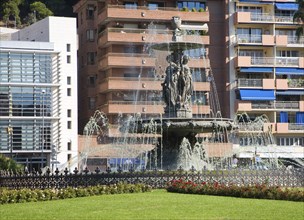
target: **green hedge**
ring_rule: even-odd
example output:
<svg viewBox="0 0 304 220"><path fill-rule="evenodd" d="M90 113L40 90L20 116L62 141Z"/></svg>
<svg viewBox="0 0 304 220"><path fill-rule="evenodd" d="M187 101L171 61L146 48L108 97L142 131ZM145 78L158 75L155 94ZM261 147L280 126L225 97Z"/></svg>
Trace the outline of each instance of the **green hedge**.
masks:
<svg viewBox="0 0 304 220"><path fill-rule="evenodd" d="M70 187L62 189L43 189L45 190L37 189L25 189L27 188L17 190L13 190L4 188L0 189L0 204L14 203L33 202L42 201L63 199L81 197L91 196L95 195L114 194L131 193L150 192L152 188L150 186L142 184L137 184L117 183L119 184L107 185L109 186L103 185L94 186L83 188L85 187L78 188L74 188Z"/></svg>
<svg viewBox="0 0 304 220"><path fill-rule="evenodd" d="M269 186L266 184L259 184L244 186L239 186L232 184L221 184L217 182L210 183L202 182L201 184L197 184L193 182L189 181L179 180L174 180L169 182L167 186L167 191L170 192L197 194L209 195L226 196L246 198L251 198L268 199L279 200L300 201L304 201L304 191L296 188L292 189L288 188L281 189L283 188L276 186Z"/></svg>

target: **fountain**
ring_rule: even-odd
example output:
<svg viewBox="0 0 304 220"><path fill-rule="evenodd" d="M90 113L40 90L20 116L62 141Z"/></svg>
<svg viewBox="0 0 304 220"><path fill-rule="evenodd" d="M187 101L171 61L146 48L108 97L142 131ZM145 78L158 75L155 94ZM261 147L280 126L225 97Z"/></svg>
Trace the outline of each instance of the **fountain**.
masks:
<svg viewBox="0 0 304 220"><path fill-rule="evenodd" d="M182 41L185 30L181 28L181 21L179 17L173 17L173 25L175 29L173 32L172 41L169 42L151 45L151 49L159 51L169 51L170 53L167 57L168 66L166 67L164 80L162 84L162 96L165 103L164 115L159 118L153 118L154 130L160 135L156 149L156 167L162 169L167 169L174 170L180 167L184 169L189 169L193 167L196 169L208 168L208 159L204 147L204 142L217 142L228 143L228 132L235 128L232 120L221 118L193 118L192 109L192 104L191 100L193 92L193 83L191 70L188 66L189 56L185 55L183 51L194 49L203 48L205 45L198 43L190 43ZM151 126L151 119L141 119L139 120L134 120L132 124L126 129L125 127L121 129L132 133L147 133L147 129Z"/></svg>

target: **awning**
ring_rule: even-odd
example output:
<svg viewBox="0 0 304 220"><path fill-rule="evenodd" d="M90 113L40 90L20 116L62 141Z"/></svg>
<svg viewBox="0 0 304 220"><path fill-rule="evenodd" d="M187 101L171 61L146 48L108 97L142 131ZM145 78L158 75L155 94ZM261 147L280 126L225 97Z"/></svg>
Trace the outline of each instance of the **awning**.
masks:
<svg viewBox="0 0 304 220"><path fill-rule="evenodd" d="M240 72L245 72L260 73L271 73L273 72L273 68L269 67L268 68L266 67L241 67L240 70Z"/></svg>
<svg viewBox="0 0 304 220"><path fill-rule="evenodd" d="M297 11L298 9L298 4L294 3L275 3L276 8L279 10L284 10Z"/></svg>
<svg viewBox="0 0 304 220"><path fill-rule="evenodd" d="M286 90L284 91L276 91L276 95L304 95L304 90Z"/></svg>
<svg viewBox="0 0 304 220"><path fill-rule="evenodd" d="M268 5L273 3L269 2L262 2L255 0L239 0L240 3L244 2L248 4L262 4L266 5L267 3Z"/></svg>
<svg viewBox="0 0 304 220"><path fill-rule="evenodd" d="M240 92L241 100L275 100L274 90L267 90L249 89L240 89Z"/></svg>
<svg viewBox="0 0 304 220"><path fill-rule="evenodd" d="M284 74L289 75L304 75L304 69L302 68L276 68L276 75L286 75Z"/></svg>

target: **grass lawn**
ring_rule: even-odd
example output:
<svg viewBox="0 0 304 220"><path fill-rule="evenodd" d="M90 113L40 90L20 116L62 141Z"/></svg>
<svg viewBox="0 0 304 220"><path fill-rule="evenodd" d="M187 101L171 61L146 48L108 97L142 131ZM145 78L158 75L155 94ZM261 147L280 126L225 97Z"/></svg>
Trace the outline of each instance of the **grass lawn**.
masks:
<svg viewBox="0 0 304 220"><path fill-rule="evenodd" d="M33 220L37 219L42 220L56 219L60 220L69 219L79 219L83 220L87 219L91 220L96 219L180 219L245 219L256 219L260 220L265 219L276 219L293 220L298 219L302 220L304 215L304 202L281 201L252 199L246 199L227 197L168 193L164 190L154 190L153 192L134 194L105 195L71 199L52 201L0 205L0 220L13 220L17 219L28 220Z"/></svg>

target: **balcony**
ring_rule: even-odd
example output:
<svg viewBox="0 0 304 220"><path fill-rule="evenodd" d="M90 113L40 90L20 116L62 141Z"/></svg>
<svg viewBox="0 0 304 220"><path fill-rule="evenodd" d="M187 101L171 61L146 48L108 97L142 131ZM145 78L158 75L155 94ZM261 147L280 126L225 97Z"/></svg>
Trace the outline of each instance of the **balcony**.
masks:
<svg viewBox="0 0 304 220"><path fill-rule="evenodd" d="M138 67L140 68L145 67L155 67L156 63L155 62L155 58L148 57L147 55L141 54L137 54L117 53L110 53L105 56L103 56L99 62L99 68L103 70L109 68L117 67L118 68L124 68L133 67L131 68Z"/></svg>
<svg viewBox="0 0 304 220"><path fill-rule="evenodd" d="M119 114L117 113L130 114L138 113L147 114L164 114L164 103L161 101L108 101L108 104L103 105L98 108L106 114ZM210 114L210 106L206 105L193 105L192 108L193 114Z"/></svg>
<svg viewBox="0 0 304 220"><path fill-rule="evenodd" d="M285 16L278 14L274 15L267 13L261 13L241 12L236 12L234 16L234 21L235 24L244 23L269 23L284 24L282 25L289 24L294 24L293 21L293 16Z"/></svg>
<svg viewBox="0 0 304 220"><path fill-rule="evenodd" d="M274 67L272 66L279 67L295 67L304 68L304 57L259 57L243 56L239 56L235 58L235 67L251 67L249 66L256 67Z"/></svg>
<svg viewBox="0 0 304 220"><path fill-rule="evenodd" d="M139 90L137 91L144 90L142 91L149 90L154 90L160 91L161 89L161 81L157 81L153 78L141 78L139 81L139 78L116 77L109 77L101 83L99 88L99 92L102 92L114 90L124 90L128 91L133 90ZM132 88L130 88L130 85L132 85Z"/></svg>
<svg viewBox="0 0 304 220"><path fill-rule="evenodd" d="M293 21L293 16L285 16L278 14L276 14L275 17L275 22L278 24L294 24Z"/></svg>
<svg viewBox="0 0 304 220"><path fill-rule="evenodd" d="M295 36L280 35L276 35L278 36L275 36L276 45L279 46L285 47L289 46L296 47L303 47L304 41L304 37L299 38L299 39Z"/></svg>
<svg viewBox="0 0 304 220"><path fill-rule="evenodd" d="M247 45L253 45L257 44L265 46L273 46L274 44L274 37L271 35L254 35L242 34L238 34L240 35L236 35L234 43L238 45L246 44Z"/></svg>
<svg viewBox="0 0 304 220"><path fill-rule="evenodd" d="M112 43L124 44L135 43L143 43L141 44L150 43L159 43L168 42L172 41L172 31L159 29L156 29L152 31L145 29L139 29L119 28L108 28L108 29L100 33L99 36L98 44L100 47L104 47ZM205 45L209 45L209 36L197 35L186 35L182 37L184 42L193 42L200 43Z"/></svg>
<svg viewBox="0 0 304 220"><path fill-rule="evenodd" d="M181 11L177 8L162 7L158 7L157 10L149 10L149 8L144 6L142 7L138 7L130 9L131 8L126 8L122 5L109 5L98 13L98 24L102 25L102 24L106 23L111 20L115 21L123 19L123 20L136 21L136 22L141 21L145 21L149 22L156 19L159 21L165 21L172 20L172 16L179 16L183 21L192 22L209 22L209 11L199 12L195 12L191 11L187 12L185 11Z"/></svg>
<svg viewBox="0 0 304 220"><path fill-rule="evenodd" d="M293 132L291 133L303 133L304 131L304 124L290 123L277 123L276 125L277 131L276 129L277 133L285 133L285 134Z"/></svg>
<svg viewBox="0 0 304 220"><path fill-rule="evenodd" d="M244 79L240 78L237 80L238 84L237 83L238 88L256 88L269 89L273 89L275 88L274 81L273 79Z"/></svg>
<svg viewBox="0 0 304 220"><path fill-rule="evenodd" d="M274 16L270 14L263 13L259 13L243 12L236 12L234 16L234 18L235 24L242 23L249 23L253 22L254 23L273 23L274 21Z"/></svg>
<svg viewBox="0 0 304 220"><path fill-rule="evenodd" d="M276 88L279 90L297 89L303 89L304 87L304 80L302 79L276 79Z"/></svg>
<svg viewBox="0 0 304 220"><path fill-rule="evenodd" d="M110 77L101 82L101 83L99 87L99 92L103 92L115 90L124 90L128 91L132 90L141 91L161 91L162 89L161 84L163 80L157 80L153 78L143 78L121 77ZM210 83L208 82L195 82L193 83L194 89L194 91L210 91ZM132 88L130 88L130 83L132 86Z"/></svg>
<svg viewBox="0 0 304 220"><path fill-rule="evenodd" d="M300 103L297 101L282 101L264 102L255 101L253 102L252 103L252 109L268 109L280 111L283 110L288 110L299 111L299 109Z"/></svg>
<svg viewBox="0 0 304 220"><path fill-rule="evenodd" d="M270 111L301 111L301 107L304 103L303 101L238 101L236 103L235 110L240 112L243 111L261 111L261 110L265 111L269 110Z"/></svg>

